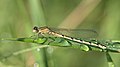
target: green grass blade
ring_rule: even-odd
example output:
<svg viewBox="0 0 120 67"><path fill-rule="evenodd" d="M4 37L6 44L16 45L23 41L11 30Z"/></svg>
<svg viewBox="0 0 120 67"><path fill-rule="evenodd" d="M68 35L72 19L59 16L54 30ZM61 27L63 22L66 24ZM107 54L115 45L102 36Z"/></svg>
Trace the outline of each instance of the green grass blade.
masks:
<svg viewBox="0 0 120 67"><path fill-rule="evenodd" d="M4 61L4 59L6 59L12 56L14 56L25 53L26 52L27 52L38 49L48 47L50 45L43 45L39 46L34 46L34 47L21 50L15 52L6 56L2 58L0 58L0 60Z"/></svg>
<svg viewBox="0 0 120 67"><path fill-rule="evenodd" d="M106 51L107 62L109 67L115 67L115 65L109 53L107 52Z"/></svg>
<svg viewBox="0 0 120 67"><path fill-rule="evenodd" d="M89 50L96 51L100 51L101 52L102 51L107 52L111 52L120 53L120 45L119 47L120 43L119 41L112 41L114 42L110 41L111 42L104 41L108 43L102 43L101 41L101 44L106 45L107 48L103 50L102 48L91 46L89 44L89 46L85 44L76 43L76 42L68 40L63 38L57 37L40 37L38 38L15 38L1 39L3 40L18 41L32 43L40 44L44 45L44 44L52 46L67 47L78 48L84 51L91 51ZM87 40L86 42L93 42L91 40Z"/></svg>
<svg viewBox="0 0 120 67"><path fill-rule="evenodd" d="M28 0L28 2L30 9L30 15L32 16L30 16L32 20L33 24L32 22L33 26L35 25L42 26L46 26L46 19L44 15L44 12L42 4L43 2L40 0ZM35 58L35 62L37 62L38 63L40 67L46 67L49 65L45 63L48 63L44 61L47 61L45 54L45 50L43 49L42 48L40 52L33 51ZM35 45L36 44L32 44L33 48ZM30 31L30 30L29 29L29 31Z"/></svg>
<svg viewBox="0 0 120 67"><path fill-rule="evenodd" d="M45 42L46 40L46 38L36 38L38 39L32 38L9 38L5 39L1 39L5 41L5 40L12 41L18 41L31 43L39 43L40 44Z"/></svg>

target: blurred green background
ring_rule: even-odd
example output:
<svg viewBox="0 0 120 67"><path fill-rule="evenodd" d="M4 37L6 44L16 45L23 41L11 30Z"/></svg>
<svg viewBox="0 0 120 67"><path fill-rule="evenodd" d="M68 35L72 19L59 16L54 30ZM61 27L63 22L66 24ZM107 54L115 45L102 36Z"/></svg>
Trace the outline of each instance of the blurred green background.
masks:
<svg viewBox="0 0 120 67"><path fill-rule="evenodd" d="M69 28L78 29L92 29L97 31L99 35L97 38L100 39L119 40L120 34L120 7L120 0L0 0L0 38L13 38L26 37L30 37L32 34L33 36L32 29L35 26L46 26L58 28L66 28L71 29ZM105 53L92 51L88 52L81 51L80 49L56 47L52 47L48 48L45 48L40 50L39 52L35 50L17 55L18 56L12 56L6 59L2 60L0 60L0 67L32 67L36 65L39 67L108 67L107 62L105 55ZM33 44L18 42L4 41L0 41L0 59L4 58L12 53L13 53L20 50L30 48L37 45L38 44ZM120 54L114 53L110 53L116 66L116 67L120 67Z"/></svg>

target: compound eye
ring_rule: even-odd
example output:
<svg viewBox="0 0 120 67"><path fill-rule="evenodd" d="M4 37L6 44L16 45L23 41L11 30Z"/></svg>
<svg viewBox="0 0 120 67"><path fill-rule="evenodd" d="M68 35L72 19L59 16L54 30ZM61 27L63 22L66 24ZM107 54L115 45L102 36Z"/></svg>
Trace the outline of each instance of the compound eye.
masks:
<svg viewBox="0 0 120 67"><path fill-rule="evenodd" d="M34 30L38 30L38 27L35 26L33 29Z"/></svg>
<svg viewBox="0 0 120 67"><path fill-rule="evenodd" d="M33 32L38 32L38 27L35 26L33 29Z"/></svg>

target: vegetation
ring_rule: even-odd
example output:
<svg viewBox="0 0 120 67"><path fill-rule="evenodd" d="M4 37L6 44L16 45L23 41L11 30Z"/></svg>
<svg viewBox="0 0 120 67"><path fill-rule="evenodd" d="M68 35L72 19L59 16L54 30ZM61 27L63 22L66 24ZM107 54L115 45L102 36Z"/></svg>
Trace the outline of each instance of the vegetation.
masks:
<svg viewBox="0 0 120 67"><path fill-rule="evenodd" d="M120 22L119 18L120 16L120 11L119 7L120 1L118 0L112 1L114 0L74 0L76 1L70 0L11 0L13 1L5 0L0 0L0 38L14 38L29 37L33 35L32 30L33 26L46 26L60 28L66 28L71 29L69 28L78 29L91 29L96 30L99 34L99 35L96 39L117 40L119 40L120 34L119 28ZM25 43L10 41L0 41L0 58L6 58L2 60L0 62L0 67L32 67L35 65L39 67L108 67L105 56L105 52L97 52L93 51L85 52L78 49L62 47L53 47L43 48L39 50L41 51L33 50L37 46L38 48L38 44L29 43ZM119 60L119 53L110 53L111 56L116 66L116 67L120 67ZM15 54L18 50L20 54L14 55L8 58L7 59L6 56L10 56L11 54ZM29 49L30 47L30 51L25 52L21 50L24 50Z"/></svg>

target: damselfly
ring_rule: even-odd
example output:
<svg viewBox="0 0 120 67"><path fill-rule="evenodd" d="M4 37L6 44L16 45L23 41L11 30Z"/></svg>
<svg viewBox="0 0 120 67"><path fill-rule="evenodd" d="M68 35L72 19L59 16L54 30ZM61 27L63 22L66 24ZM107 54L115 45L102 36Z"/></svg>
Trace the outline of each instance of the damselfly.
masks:
<svg viewBox="0 0 120 67"><path fill-rule="evenodd" d="M36 32L39 36L40 34L44 36L46 34L53 36L64 38L68 40L70 40L81 44L85 44L86 45L95 47L100 48L104 50L108 49L107 48L105 45L101 44L96 42L97 43L88 42L84 40L71 37L60 33L54 31L47 27L41 27L39 28L35 26L33 29L33 32Z"/></svg>

